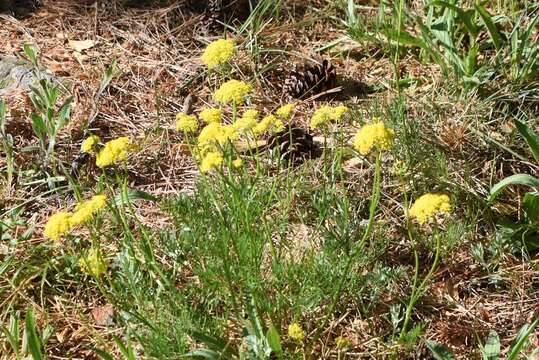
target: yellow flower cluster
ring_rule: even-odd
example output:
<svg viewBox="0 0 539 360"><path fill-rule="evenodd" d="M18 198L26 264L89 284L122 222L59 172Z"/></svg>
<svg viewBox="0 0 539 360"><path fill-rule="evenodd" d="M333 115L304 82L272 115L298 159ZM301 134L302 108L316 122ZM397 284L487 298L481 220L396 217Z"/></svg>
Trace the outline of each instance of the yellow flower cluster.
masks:
<svg viewBox="0 0 539 360"><path fill-rule="evenodd" d="M96 149L97 146L100 141L99 137L95 135L91 135L86 139L83 142L81 146L81 152L91 154L95 153Z"/></svg>
<svg viewBox="0 0 539 360"><path fill-rule="evenodd" d="M345 106L341 106L333 107L328 105L324 105L315 111L311 119L310 125L311 129L315 129L320 127L332 121L338 121L342 118L344 114L348 112L349 109Z"/></svg>
<svg viewBox="0 0 539 360"><path fill-rule="evenodd" d="M45 237L58 241L60 240L62 236L66 235L76 226L80 225L89 221L95 214L106 206L106 195L95 195L91 199L77 205L74 213L64 212L60 212L51 216L45 225L43 233L44 233Z"/></svg>
<svg viewBox="0 0 539 360"><path fill-rule="evenodd" d="M46 237L56 241L60 241L61 237L69 233L71 229L70 219L72 214L65 212L60 212L51 216L46 224L43 232Z"/></svg>
<svg viewBox="0 0 539 360"><path fill-rule="evenodd" d="M243 133L247 132L251 130L256 126L259 115L259 111L252 109L248 109L243 113L242 117L235 121L233 125L234 127L238 132L239 133Z"/></svg>
<svg viewBox="0 0 539 360"><path fill-rule="evenodd" d="M423 224L434 217L437 213L449 213L451 210L451 206L450 201L448 196L444 194L427 193L418 198L415 202L411 207L409 211L409 216L416 218L419 223Z"/></svg>
<svg viewBox="0 0 539 360"><path fill-rule="evenodd" d="M176 130L179 131L186 133L196 132L198 129L198 122L196 117L192 115L187 115L183 113L178 113L176 116Z"/></svg>
<svg viewBox="0 0 539 360"><path fill-rule="evenodd" d="M240 158L238 158L233 161L232 162L232 166L235 168L240 168L243 164L243 160Z"/></svg>
<svg viewBox="0 0 539 360"><path fill-rule="evenodd" d="M219 89L215 91L214 96L213 94L215 100L223 104L230 104L228 103L239 105L243 104L247 95L252 89L250 85L244 82L237 80L229 80L221 85Z"/></svg>
<svg viewBox="0 0 539 360"><path fill-rule="evenodd" d="M337 348L341 349L348 348L346 347L350 346L350 340L342 336L340 336L335 339L335 343L337 347Z"/></svg>
<svg viewBox="0 0 539 360"><path fill-rule="evenodd" d="M384 123L380 122L363 126L355 136L353 142L354 148L362 155L366 155L375 147L381 150L388 150L393 146L394 136L394 131L386 127Z"/></svg>
<svg viewBox="0 0 539 360"><path fill-rule="evenodd" d="M214 148L217 144L224 145L230 141L237 139L238 133L234 125L223 125L219 123L212 122L203 128L198 137L198 146L202 149Z"/></svg>
<svg viewBox="0 0 539 360"><path fill-rule="evenodd" d="M114 140L108 141L105 145L96 156L96 164L99 168L103 168L112 165L118 161L122 161L126 160L128 152L130 148L129 137L121 137Z"/></svg>
<svg viewBox="0 0 539 360"><path fill-rule="evenodd" d="M273 133L282 131L286 128L282 120L273 115L268 115L262 119L259 123L254 126L252 130L254 135L258 137L259 136L268 131L274 132Z"/></svg>
<svg viewBox="0 0 539 360"><path fill-rule="evenodd" d="M91 248L85 256L79 259L79 266L82 272L93 277L97 277L101 275L106 273L108 268L108 264L102 255L98 248Z"/></svg>
<svg viewBox="0 0 539 360"><path fill-rule="evenodd" d="M281 118L286 120L290 119L291 115L295 108L295 105L293 104L287 104L281 107L276 111L276 115Z"/></svg>
<svg viewBox="0 0 539 360"><path fill-rule="evenodd" d="M288 330L288 336L294 341L298 342L302 342L303 341L305 337L305 333L300 324L296 323L293 323L289 325Z"/></svg>
<svg viewBox="0 0 539 360"><path fill-rule="evenodd" d="M213 68L219 65L225 64L227 62L233 57L236 52L234 41L230 39L220 39L209 44L206 48L201 58L204 64L210 68Z"/></svg>
<svg viewBox="0 0 539 360"><path fill-rule="evenodd" d="M209 153L205 155L200 166L200 172L205 173L218 167L223 163L223 156L221 152L216 151L214 152L209 152Z"/></svg>
<svg viewBox="0 0 539 360"><path fill-rule="evenodd" d="M96 213L102 209L106 206L106 200L107 200L105 195L96 195L89 200L81 203L77 205L75 211L72 215L70 220L71 226L75 226L83 224L89 221L93 216Z"/></svg>
<svg viewBox="0 0 539 360"><path fill-rule="evenodd" d="M222 121L221 120L222 113L220 109L216 108L207 108L202 110L199 114L199 118L203 121L207 123L218 122Z"/></svg>

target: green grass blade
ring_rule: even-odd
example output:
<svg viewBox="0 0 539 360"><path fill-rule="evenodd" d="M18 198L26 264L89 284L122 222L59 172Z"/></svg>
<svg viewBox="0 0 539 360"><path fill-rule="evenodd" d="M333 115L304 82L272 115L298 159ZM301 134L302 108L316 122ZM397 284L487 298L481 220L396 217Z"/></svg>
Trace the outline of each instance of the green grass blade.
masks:
<svg viewBox="0 0 539 360"><path fill-rule="evenodd" d="M527 341L529 336L533 331L539 322L539 317L531 325L525 324L520 330L515 339L511 345L507 356L507 360L514 360L518 359L521 351Z"/></svg>
<svg viewBox="0 0 539 360"><path fill-rule="evenodd" d="M526 142L528 144L537 163L539 166L539 136L528 128L525 124L518 120L515 120L515 122L517 129Z"/></svg>
<svg viewBox="0 0 539 360"><path fill-rule="evenodd" d="M34 360L39 360L44 359L41 350L41 342L37 333L34 312L33 314L33 310L29 309L26 316L25 326L27 341L31 353Z"/></svg>
<svg viewBox="0 0 539 360"><path fill-rule="evenodd" d="M474 5L475 8L480 15L484 22L487 28L492 39L496 49L500 50L502 46L503 41L501 36L495 23L494 23L490 14L482 5L477 2Z"/></svg>

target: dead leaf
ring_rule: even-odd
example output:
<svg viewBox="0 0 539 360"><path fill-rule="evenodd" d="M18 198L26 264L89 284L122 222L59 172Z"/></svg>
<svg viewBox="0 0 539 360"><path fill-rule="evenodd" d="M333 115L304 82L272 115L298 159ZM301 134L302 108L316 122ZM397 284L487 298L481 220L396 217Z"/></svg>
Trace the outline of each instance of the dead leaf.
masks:
<svg viewBox="0 0 539 360"><path fill-rule="evenodd" d="M68 42L68 46L72 49L80 53L81 52L85 50L89 49L95 46L97 42L93 40L79 40L81 41L75 40L69 40Z"/></svg>
<svg viewBox="0 0 539 360"><path fill-rule="evenodd" d="M94 308L91 313L95 324L99 326L110 326L114 324L113 320L114 314L114 309L112 304L106 304L106 305Z"/></svg>

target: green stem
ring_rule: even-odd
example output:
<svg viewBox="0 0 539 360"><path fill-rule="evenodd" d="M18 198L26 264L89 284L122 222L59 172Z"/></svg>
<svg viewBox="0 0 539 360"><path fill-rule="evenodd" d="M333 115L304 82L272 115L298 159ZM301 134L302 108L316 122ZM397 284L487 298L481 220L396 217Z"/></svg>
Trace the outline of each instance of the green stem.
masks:
<svg viewBox="0 0 539 360"><path fill-rule="evenodd" d="M424 293L425 292L427 283L430 281L438 265L441 245L440 236L437 234L435 234L436 238L436 244L435 257L432 265L429 271L418 287L417 283L419 275L419 260L417 251L414 247L415 265L415 271L410 300L407 306L403 326L400 333L399 340L403 340L407 333L408 327L413 309L415 304ZM411 234L409 231L409 237Z"/></svg>
<svg viewBox="0 0 539 360"><path fill-rule="evenodd" d="M347 261L343 272L341 276L335 292L333 296L332 301L322 324L318 329L313 338L313 343L317 341L320 336L322 331L326 326L336 307L338 301L340 297L349 273L351 267L358 254L360 254L372 230L374 224L374 220L380 196L381 186L381 151L379 151L376 158L375 167L375 171L369 215L368 223L362 238L358 245L351 253Z"/></svg>

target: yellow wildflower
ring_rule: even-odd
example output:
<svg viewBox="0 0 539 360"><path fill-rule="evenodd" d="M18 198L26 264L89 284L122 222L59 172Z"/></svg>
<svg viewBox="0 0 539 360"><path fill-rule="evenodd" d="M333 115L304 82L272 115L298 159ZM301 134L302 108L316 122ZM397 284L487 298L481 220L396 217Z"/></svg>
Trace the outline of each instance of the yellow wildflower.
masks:
<svg viewBox="0 0 539 360"><path fill-rule="evenodd" d="M389 150L393 145L394 135L394 131L386 127L385 124L380 122L363 126L355 136L353 142L354 147L361 155L367 155L375 146L381 150Z"/></svg>
<svg viewBox="0 0 539 360"><path fill-rule="evenodd" d="M334 117L334 110L331 106L325 105L317 109L314 113L311 119L310 125L311 129L315 129L331 121Z"/></svg>
<svg viewBox="0 0 539 360"><path fill-rule="evenodd" d="M103 168L107 166L113 165L116 161L122 161L126 160L128 151L130 149L129 138L127 137L121 137L114 140L108 141L105 145L97 155L96 158L96 164L99 168Z"/></svg>
<svg viewBox="0 0 539 360"><path fill-rule="evenodd" d="M232 161L232 165L234 168L238 168L242 166L243 164L243 160L240 158L238 158Z"/></svg>
<svg viewBox="0 0 539 360"><path fill-rule="evenodd" d="M58 241L60 240L62 236L68 234L71 229L71 225L70 221L71 217L71 214L67 212L60 212L51 216L45 225L43 233L48 238Z"/></svg>
<svg viewBox="0 0 539 360"><path fill-rule="evenodd" d="M220 109L216 108L207 108L202 110L199 114L199 118L203 121L207 123L218 122L222 121L221 120L222 113Z"/></svg>
<svg viewBox="0 0 539 360"><path fill-rule="evenodd" d="M287 120L291 117L292 112L295 108L295 105L293 104L288 104L281 107L276 111L276 115L281 118Z"/></svg>
<svg viewBox="0 0 539 360"><path fill-rule="evenodd" d="M293 323L289 325L288 330L288 335L292 340L297 342L301 342L304 340L305 334L305 333L300 324L296 323Z"/></svg>
<svg viewBox="0 0 539 360"><path fill-rule="evenodd" d="M218 140L222 133L222 124L212 122L210 123L202 129L198 137L198 145L204 147L218 142Z"/></svg>
<svg viewBox="0 0 539 360"><path fill-rule="evenodd" d="M343 115L349 111L348 107L341 105L342 106L338 106L333 109L333 120L335 120L337 121L341 119Z"/></svg>
<svg viewBox="0 0 539 360"><path fill-rule="evenodd" d="M81 152L91 154L95 153L96 145L100 142L100 138L96 135L92 135L90 136L84 140L81 146Z"/></svg>
<svg viewBox="0 0 539 360"><path fill-rule="evenodd" d="M341 119L345 113L350 110L345 106L340 106L334 107L327 105L323 105L315 111L311 119L310 128L315 129L332 121L337 121Z"/></svg>
<svg viewBox="0 0 539 360"><path fill-rule="evenodd" d="M420 224L423 224L433 217L438 213L449 213L451 210L451 206L450 201L448 196L444 194L427 193L418 198L409 210L410 216L416 218Z"/></svg>
<svg viewBox="0 0 539 360"><path fill-rule="evenodd" d="M229 80L229 81L221 85L219 89L215 91L214 96L215 100L219 102L224 104L231 103L238 105L240 105L244 103L246 95L251 91L251 86L244 82L236 80Z"/></svg>
<svg viewBox="0 0 539 360"><path fill-rule="evenodd" d="M210 68L213 68L219 65L224 64L232 58L236 51L233 40L229 39L220 39L209 44L206 48L201 58L204 64Z"/></svg>
<svg viewBox="0 0 539 360"><path fill-rule="evenodd" d="M70 222L72 226L76 226L85 223L91 219L95 213L102 209L106 206L106 195L94 195L91 199L81 203L77 205L75 212L71 216Z"/></svg>
<svg viewBox="0 0 539 360"><path fill-rule="evenodd" d="M235 121L233 125L235 128L239 133L243 133L251 130L256 126L259 114L260 113L256 110L252 109L248 109L243 113L242 117Z"/></svg>
<svg viewBox="0 0 539 360"><path fill-rule="evenodd" d="M206 154L200 166L200 172L205 173L218 167L223 163L223 157L222 153L218 152L211 152L207 154Z"/></svg>
<svg viewBox="0 0 539 360"><path fill-rule="evenodd" d="M269 115L265 117L252 129L255 136L259 136L268 131L275 132L279 132L284 130L285 126L282 120L273 115Z"/></svg>
<svg viewBox="0 0 539 360"><path fill-rule="evenodd" d="M91 248L85 256L79 259L79 266L82 272L88 275L96 277L106 273L108 268L108 264L102 255L98 248Z"/></svg>
<svg viewBox="0 0 539 360"><path fill-rule="evenodd" d="M176 116L176 129L177 131L181 131L187 133L192 132L196 132L198 129L198 122L196 117L192 115L188 115L183 113L178 113Z"/></svg>
<svg viewBox="0 0 539 360"><path fill-rule="evenodd" d="M346 338L342 336L340 336L335 339L335 343L338 349L343 349L347 347L350 346L350 341Z"/></svg>

